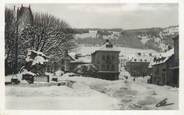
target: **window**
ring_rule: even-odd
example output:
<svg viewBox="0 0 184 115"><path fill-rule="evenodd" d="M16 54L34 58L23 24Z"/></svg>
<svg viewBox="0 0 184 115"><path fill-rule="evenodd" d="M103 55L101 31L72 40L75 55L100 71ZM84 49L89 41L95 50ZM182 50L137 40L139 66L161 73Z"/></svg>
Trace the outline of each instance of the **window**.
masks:
<svg viewBox="0 0 184 115"><path fill-rule="evenodd" d="M162 79L164 84L165 82L166 78L165 80L165 75L166 74L162 73Z"/></svg>
<svg viewBox="0 0 184 115"><path fill-rule="evenodd" d="M105 65L102 65L101 68L101 70L105 70Z"/></svg>
<svg viewBox="0 0 184 115"><path fill-rule="evenodd" d="M107 67L107 71L111 69L110 68L108 64Z"/></svg>
<svg viewBox="0 0 184 115"><path fill-rule="evenodd" d="M113 70L114 72L115 68L114 65L111 65L111 70Z"/></svg>
<svg viewBox="0 0 184 115"><path fill-rule="evenodd" d="M103 54L102 59L103 60L105 60L105 56Z"/></svg>
<svg viewBox="0 0 184 115"><path fill-rule="evenodd" d="M99 65L96 65L96 68L99 69Z"/></svg>
<svg viewBox="0 0 184 115"><path fill-rule="evenodd" d="M156 67L155 74L159 74L159 67Z"/></svg>
<svg viewBox="0 0 184 115"><path fill-rule="evenodd" d="M112 56L112 62L114 60L114 56Z"/></svg>
<svg viewBox="0 0 184 115"><path fill-rule="evenodd" d="M107 56L107 60L111 59L110 58L108 54Z"/></svg>
<svg viewBox="0 0 184 115"><path fill-rule="evenodd" d="M98 58L96 61L97 65L98 64L100 63Z"/></svg>
<svg viewBox="0 0 184 115"><path fill-rule="evenodd" d="M111 63L111 60L109 55L107 55L106 59L106 63L109 64Z"/></svg>

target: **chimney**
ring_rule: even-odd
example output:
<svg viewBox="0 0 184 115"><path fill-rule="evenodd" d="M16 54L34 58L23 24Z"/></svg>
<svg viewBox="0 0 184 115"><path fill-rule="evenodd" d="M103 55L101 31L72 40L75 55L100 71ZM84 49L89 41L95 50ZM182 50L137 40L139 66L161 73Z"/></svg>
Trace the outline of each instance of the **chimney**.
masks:
<svg viewBox="0 0 184 115"><path fill-rule="evenodd" d="M112 48L113 46L111 42L110 43L109 39L106 39L105 46L107 48Z"/></svg>

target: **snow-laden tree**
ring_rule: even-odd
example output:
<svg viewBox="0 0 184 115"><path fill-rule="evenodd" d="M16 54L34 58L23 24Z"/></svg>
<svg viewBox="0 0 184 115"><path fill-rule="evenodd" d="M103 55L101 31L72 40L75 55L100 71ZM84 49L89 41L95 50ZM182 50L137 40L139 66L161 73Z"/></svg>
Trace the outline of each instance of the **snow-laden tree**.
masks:
<svg viewBox="0 0 184 115"><path fill-rule="evenodd" d="M44 75L45 73L45 68L44 70L45 65L48 61L48 57L44 54L41 52L33 50L28 50L27 53L26 60L25 58L26 62L24 69L26 69L26 70L38 75Z"/></svg>
<svg viewBox="0 0 184 115"><path fill-rule="evenodd" d="M75 46L73 40L73 31L67 23L53 16L46 14L36 13L34 16L34 21L33 25L28 25L22 32L21 38L22 44L23 49L31 49L36 51L40 51L49 56L52 58L55 58L63 56L63 53L65 49L69 50Z"/></svg>

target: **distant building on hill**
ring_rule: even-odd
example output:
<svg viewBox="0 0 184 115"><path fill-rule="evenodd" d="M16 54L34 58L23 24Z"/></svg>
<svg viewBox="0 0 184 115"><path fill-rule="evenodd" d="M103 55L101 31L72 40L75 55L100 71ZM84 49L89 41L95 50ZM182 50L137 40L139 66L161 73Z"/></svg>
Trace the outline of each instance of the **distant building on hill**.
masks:
<svg viewBox="0 0 184 115"><path fill-rule="evenodd" d="M119 53L121 52L115 49L114 48L112 44L109 40L106 40L106 42L102 48L92 53L92 64L93 64L97 67L98 71L97 77L104 79L111 80L115 80L119 78Z"/></svg>

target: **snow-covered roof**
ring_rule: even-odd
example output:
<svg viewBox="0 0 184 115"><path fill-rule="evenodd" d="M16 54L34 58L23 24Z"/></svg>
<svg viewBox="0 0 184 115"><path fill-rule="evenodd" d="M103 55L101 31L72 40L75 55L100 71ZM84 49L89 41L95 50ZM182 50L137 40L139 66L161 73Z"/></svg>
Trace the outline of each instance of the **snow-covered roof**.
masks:
<svg viewBox="0 0 184 115"><path fill-rule="evenodd" d="M110 51L119 52L121 51L114 47L113 46L110 42L107 41L103 46L91 53L93 54L98 51Z"/></svg>
<svg viewBox="0 0 184 115"><path fill-rule="evenodd" d="M121 52L116 48L115 47L109 48L104 45L98 50L96 51L114 51Z"/></svg>
<svg viewBox="0 0 184 115"><path fill-rule="evenodd" d="M75 54L75 52L71 52L67 55L70 56L73 61L75 61L76 52Z"/></svg>
<svg viewBox="0 0 184 115"><path fill-rule="evenodd" d="M150 62L152 59L152 57L148 56L135 56L137 57L133 57L128 60L131 62Z"/></svg>
<svg viewBox="0 0 184 115"><path fill-rule="evenodd" d="M161 53L159 57L155 57L150 64L149 67L153 67L151 66L154 65L165 63L174 53L174 49L172 49L164 53Z"/></svg>
<svg viewBox="0 0 184 115"><path fill-rule="evenodd" d="M73 62L72 60L71 63L77 62L86 63L91 63L91 56L83 56L85 57L81 57L77 59L76 58Z"/></svg>

